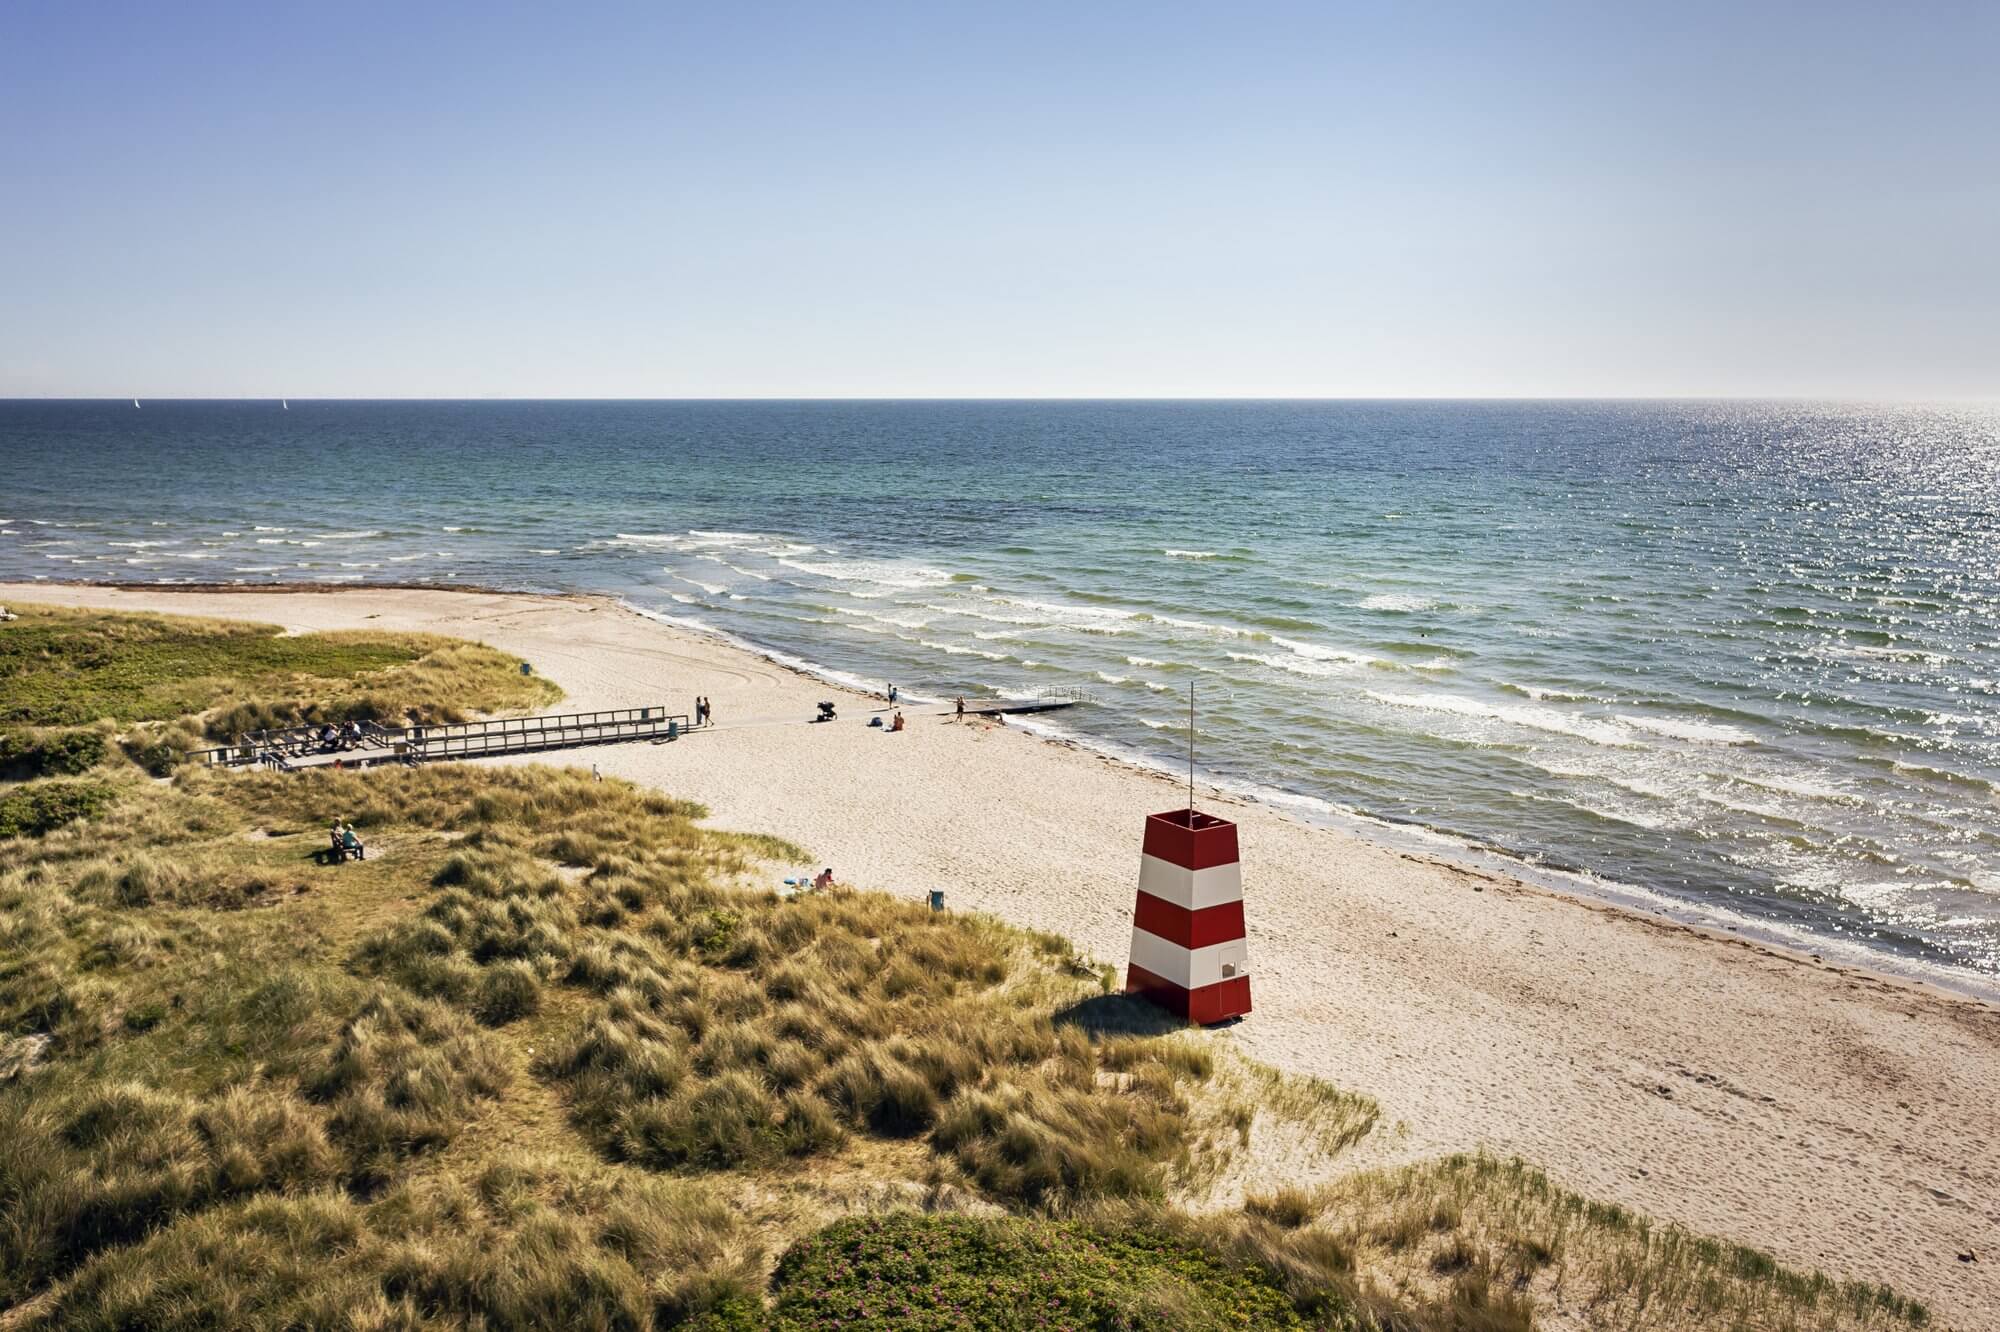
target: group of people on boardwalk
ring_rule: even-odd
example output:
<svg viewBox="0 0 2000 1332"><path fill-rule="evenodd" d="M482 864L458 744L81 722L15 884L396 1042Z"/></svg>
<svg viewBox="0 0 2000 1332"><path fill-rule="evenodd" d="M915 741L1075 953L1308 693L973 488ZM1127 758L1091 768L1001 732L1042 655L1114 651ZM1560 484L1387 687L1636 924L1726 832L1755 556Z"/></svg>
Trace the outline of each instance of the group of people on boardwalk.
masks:
<svg viewBox="0 0 2000 1332"><path fill-rule="evenodd" d="M353 749L360 746L364 737L359 721L351 720L338 726L330 722L323 725L313 734L313 740L322 752L334 752Z"/></svg>

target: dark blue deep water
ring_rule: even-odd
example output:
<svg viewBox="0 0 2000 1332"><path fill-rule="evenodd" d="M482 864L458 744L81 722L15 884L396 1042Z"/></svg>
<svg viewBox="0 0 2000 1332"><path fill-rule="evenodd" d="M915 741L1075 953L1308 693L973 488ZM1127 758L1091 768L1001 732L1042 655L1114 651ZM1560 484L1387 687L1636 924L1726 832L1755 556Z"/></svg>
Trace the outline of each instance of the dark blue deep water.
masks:
<svg viewBox="0 0 2000 1332"><path fill-rule="evenodd" d="M1161 764L1182 750L1187 684L1201 691L1203 766L1212 777L1312 813L1407 823L1785 929L1840 936L1958 971L2000 976L2000 418L1992 408L1716 403L290 403L0 403L0 577L97 580L431 582L606 592L829 670L936 695L1087 688L1097 705L1059 715L1075 738Z"/></svg>

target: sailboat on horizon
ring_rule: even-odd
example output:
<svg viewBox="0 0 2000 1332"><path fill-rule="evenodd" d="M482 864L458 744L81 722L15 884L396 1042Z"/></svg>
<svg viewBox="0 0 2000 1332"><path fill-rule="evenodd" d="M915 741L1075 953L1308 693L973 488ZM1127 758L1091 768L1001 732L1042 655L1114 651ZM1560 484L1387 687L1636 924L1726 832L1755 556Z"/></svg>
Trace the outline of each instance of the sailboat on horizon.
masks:
<svg viewBox="0 0 2000 1332"><path fill-rule="evenodd" d="M288 400L281 398L281 409L289 411Z"/></svg>
<svg viewBox="0 0 2000 1332"><path fill-rule="evenodd" d="M136 396L133 400L133 405L135 409L140 409L140 403Z"/></svg>

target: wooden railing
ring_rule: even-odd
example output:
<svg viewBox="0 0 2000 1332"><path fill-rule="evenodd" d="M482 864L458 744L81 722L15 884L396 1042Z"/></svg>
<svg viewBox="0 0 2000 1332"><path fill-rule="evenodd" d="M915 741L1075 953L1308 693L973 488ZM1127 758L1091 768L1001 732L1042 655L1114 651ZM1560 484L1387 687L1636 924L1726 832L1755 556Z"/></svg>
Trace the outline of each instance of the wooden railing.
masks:
<svg viewBox="0 0 2000 1332"><path fill-rule="evenodd" d="M234 745L187 751L189 761L234 767L258 762L283 769L325 755L360 763L396 760L416 762L670 736L690 729L687 714L670 714L663 706L395 728L362 721L359 742L344 741L330 747L317 739L322 727L294 727L247 733Z"/></svg>
<svg viewBox="0 0 2000 1332"><path fill-rule="evenodd" d="M318 738L325 728L325 723L284 728L275 728L243 733L233 745L188 751L189 760L212 764L232 765L255 762L286 761L318 754L365 749L388 749L401 734L400 728L387 728L370 719L357 723L360 734L358 741L342 735L330 747ZM344 730L344 722L335 729Z"/></svg>
<svg viewBox="0 0 2000 1332"><path fill-rule="evenodd" d="M409 728L394 747L398 755L413 761L468 757L661 737L689 730L689 718L684 714L668 714L664 708L640 708L540 717L512 718L444 726Z"/></svg>

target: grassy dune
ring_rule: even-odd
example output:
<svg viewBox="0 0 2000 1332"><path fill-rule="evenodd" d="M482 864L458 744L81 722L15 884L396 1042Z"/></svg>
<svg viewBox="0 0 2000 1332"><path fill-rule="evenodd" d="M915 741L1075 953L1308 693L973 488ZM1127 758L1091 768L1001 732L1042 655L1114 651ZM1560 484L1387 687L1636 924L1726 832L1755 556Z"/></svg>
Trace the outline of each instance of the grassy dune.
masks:
<svg viewBox="0 0 2000 1332"><path fill-rule="evenodd" d="M1924 1311L1876 1287L1842 1285L1573 1196L1521 1164L1472 1159L1345 1175L1327 1166L1383 1127L1378 1106L1322 1083L1277 1075L1119 995L1065 941L862 892L780 897L762 888L768 858L805 859L794 847L702 827L699 807L570 769L457 767L287 774L181 771L158 783L111 745L86 772L16 788L88 782L105 798L68 824L0 841L0 1310L0 1327L1173 1328L1525 1329L1534 1326L1847 1329L1925 1326ZM325 708L367 692L398 665L347 668L350 645L329 639L326 658L293 658L264 685L225 678L197 698L207 708ZM75 645L36 621L43 677L74 650L110 673L121 627L83 616ZM351 819L369 843L366 862L328 868L313 860L331 818ZM1269 1161L1295 1162L1315 1188L1271 1176ZM333 680L332 703L301 693L306 680ZM85 697L55 682L43 697Z"/></svg>
<svg viewBox="0 0 2000 1332"><path fill-rule="evenodd" d="M221 736L277 722L361 719L462 720L468 715L545 705L561 695L546 679L519 676L516 662L487 647L431 635L347 632L286 635L275 625L163 615L101 612L18 604L11 607L20 618L0 634L0 724L78 725L106 718L123 723L168 721L199 715L211 735Z"/></svg>

